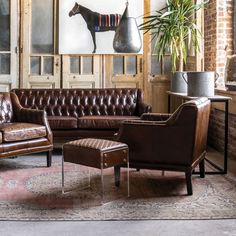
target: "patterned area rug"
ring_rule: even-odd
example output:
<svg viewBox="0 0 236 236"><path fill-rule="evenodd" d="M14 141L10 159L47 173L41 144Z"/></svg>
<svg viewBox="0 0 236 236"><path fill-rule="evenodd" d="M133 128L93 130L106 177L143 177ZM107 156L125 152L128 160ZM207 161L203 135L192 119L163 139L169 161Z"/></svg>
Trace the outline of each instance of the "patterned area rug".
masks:
<svg viewBox="0 0 236 236"><path fill-rule="evenodd" d="M186 196L185 174L174 172L165 172L165 176L161 176L161 171L150 171L142 170L138 172L132 169L130 173L130 179L131 197L127 199L127 186L126 169L122 169L122 176L121 185L118 190L114 185L113 169L109 169L105 171L105 195L104 204L101 204L101 197L100 170L90 169L91 179L91 188L82 188L88 181L88 169L69 163L65 163L65 178L66 194L61 194L61 156L53 156L53 164L51 168L45 168L46 158L38 155L27 157L19 157L16 159L10 159L0 160L0 220L107 220L152 219L205 219L236 218L236 176L229 174L225 176L221 175L207 175L205 179L202 179L197 175L193 177L193 196Z"/></svg>

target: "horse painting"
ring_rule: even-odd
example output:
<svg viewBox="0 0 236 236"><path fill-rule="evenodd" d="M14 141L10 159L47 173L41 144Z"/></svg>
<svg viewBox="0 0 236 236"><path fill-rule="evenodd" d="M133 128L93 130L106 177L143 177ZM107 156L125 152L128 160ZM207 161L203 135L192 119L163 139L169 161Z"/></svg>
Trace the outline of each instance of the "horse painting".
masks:
<svg viewBox="0 0 236 236"><path fill-rule="evenodd" d="M110 14L106 15L91 11L91 10L77 3L76 2L74 6L72 9L69 13L70 18L71 17L77 14L81 14L87 25L87 27L91 34L93 40L94 48L93 53L97 52L96 51L96 40L95 33L98 32L111 31L115 31L119 23L121 18L121 14Z"/></svg>

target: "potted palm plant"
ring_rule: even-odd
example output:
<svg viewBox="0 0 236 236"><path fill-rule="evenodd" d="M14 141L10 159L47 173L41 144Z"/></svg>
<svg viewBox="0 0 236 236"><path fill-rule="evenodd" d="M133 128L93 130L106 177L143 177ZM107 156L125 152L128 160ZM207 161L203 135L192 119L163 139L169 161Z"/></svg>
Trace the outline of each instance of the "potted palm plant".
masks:
<svg viewBox="0 0 236 236"><path fill-rule="evenodd" d="M199 41L201 38L201 34L196 24L196 20L195 16L196 12L202 8L207 1L197 4L194 0L166 0L166 7L160 10L155 12L155 14L147 16L144 16L144 23L138 26L141 30L145 30L145 33L150 32L152 36L152 40L155 40L155 45L154 50L157 55L159 60L166 55L168 51L171 55L172 66L171 87L171 91L176 92L187 92L187 86L186 82L182 79L182 73L184 69L184 64L186 64L187 56L187 52L190 47L192 47L199 52Z"/></svg>

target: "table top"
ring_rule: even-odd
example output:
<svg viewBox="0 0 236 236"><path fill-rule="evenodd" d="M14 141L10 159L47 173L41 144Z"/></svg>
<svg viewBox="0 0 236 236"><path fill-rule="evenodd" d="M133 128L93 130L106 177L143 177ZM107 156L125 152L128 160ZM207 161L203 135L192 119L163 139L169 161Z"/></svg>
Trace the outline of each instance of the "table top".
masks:
<svg viewBox="0 0 236 236"><path fill-rule="evenodd" d="M174 96L189 100L196 99L199 97L192 97L187 95L187 93L178 93L174 92L168 91L166 93L171 96ZM215 96L207 97L207 98L212 101L225 101L233 99L230 97L218 95L213 95Z"/></svg>

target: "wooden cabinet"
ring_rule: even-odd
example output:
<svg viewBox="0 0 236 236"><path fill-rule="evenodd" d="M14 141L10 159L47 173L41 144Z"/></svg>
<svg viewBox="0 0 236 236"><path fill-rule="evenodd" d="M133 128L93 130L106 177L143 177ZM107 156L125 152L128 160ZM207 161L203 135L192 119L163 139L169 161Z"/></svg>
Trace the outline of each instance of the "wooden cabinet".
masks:
<svg viewBox="0 0 236 236"><path fill-rule="evenodd" d="M145 102L152 104L154 111L161 112L166 111L166 100L165 91L169 90L169 78L171 67L170 55L166 55L162 62L157 62L151 43L151 38L149 34L144 34L143 51L143 55L128 54L100 55L88 54L90 55L62 55L58 54L58 22L59 16L58 5L60 1L56 0L49 0L45 1L37 0L12 0L10 5L10 0L3 0L4 4L9 4L9 14L11 18L11 24L9 28L11 35L9 39L10 45L7 51L0 48L0 90L7 91L14 87L31 88L99 88L111 87L118 88L122 87L143 88L145 96ZM200 44L201 52L197 53L190 50L186 69L193 70L201 70L203 65L203 48ZM144 15L159 9L165 2L165 0L144 0ZM203 13L199 11L197 16L197 24L202 25ZM18 29L20 29L20 41L17 35ZM0 12L0 17L3 18L5 13ZM18 59L20 62L20 67L18 64Z"/></svg>

